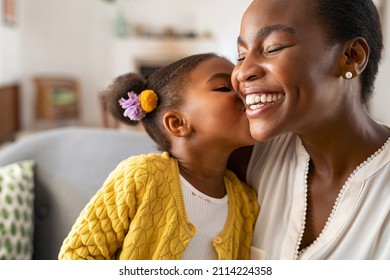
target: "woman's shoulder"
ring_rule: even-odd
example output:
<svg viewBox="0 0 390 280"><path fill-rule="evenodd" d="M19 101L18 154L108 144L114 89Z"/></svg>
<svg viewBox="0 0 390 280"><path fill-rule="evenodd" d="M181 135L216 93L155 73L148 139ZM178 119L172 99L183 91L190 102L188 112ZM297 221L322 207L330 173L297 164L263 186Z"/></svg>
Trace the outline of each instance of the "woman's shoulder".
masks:
<svg viewBox="0 0 390 280"><path fill-rule="evenodd" d="M294 156L298 153L306 153L301 141L299 137L292 133L285 133L287 134L280 135L268 141L256 143L252 150L249 161L248 166L252 166L253 162L263 161L267 161L270 157L274 161L278 158L284 158L289 157L288 155Z"/></svg>
<svg viewBox="0 0 390 280"><path fill-rule="evenodd" d="M300 140L299 137L292 133L286 133L275 137L270 140L261 142L257 142L254 146L253 152L258 151L256 150L267 151L271 151L276 148L280 149L281 148L286 148L295 147L298 141L300 144Z"/></svg>
<svg viewBox="0 0 390 280"><path fill-rule="evenodd" d="M270 154L277 153L285 153L287 150L294 151L297 144L301 143L299 138L295 135L291 133L287 133L276 137L270 140L256 143L254 146L251 146L240 148L234 151L229 158L228 165L228 169L232 170L241 180L246 181L247 173L248 168L253 165L254 160L257 162L259 158L264 159L264 160L270 157Z"/></svg>

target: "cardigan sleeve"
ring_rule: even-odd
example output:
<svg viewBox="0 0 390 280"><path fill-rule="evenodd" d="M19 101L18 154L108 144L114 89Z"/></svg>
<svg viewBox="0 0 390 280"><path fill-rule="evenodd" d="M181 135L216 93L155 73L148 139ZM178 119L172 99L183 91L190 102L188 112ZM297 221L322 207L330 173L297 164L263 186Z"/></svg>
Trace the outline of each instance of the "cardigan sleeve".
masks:
<svg viewBox="0 0 390 280"><path fill-rule="evenodd" d="M129 228L131 218L136 214L137 205L139 205L142 191L139 189L145 186L148 179L147 173L139 162L143 160L141 156L134 156L120 163L116 169L110 173L103 186L90 201L83 210L73 226L69 234L63 242L59 255L59 259L115 259L118 249L120 249Z"/></svg>

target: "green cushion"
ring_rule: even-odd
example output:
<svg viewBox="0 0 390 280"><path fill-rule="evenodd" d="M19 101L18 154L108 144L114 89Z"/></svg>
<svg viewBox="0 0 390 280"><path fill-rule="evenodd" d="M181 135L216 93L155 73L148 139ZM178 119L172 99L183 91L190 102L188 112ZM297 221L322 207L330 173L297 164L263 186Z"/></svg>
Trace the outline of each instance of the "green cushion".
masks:
<svg viewBox="0 0 390 280"><path fill-rule="evenodd" d="M0 259L31 259L33 252L33 244L34 220L33 216L34 194L34 161L30 160L17 162L0 168Z"/></svg>

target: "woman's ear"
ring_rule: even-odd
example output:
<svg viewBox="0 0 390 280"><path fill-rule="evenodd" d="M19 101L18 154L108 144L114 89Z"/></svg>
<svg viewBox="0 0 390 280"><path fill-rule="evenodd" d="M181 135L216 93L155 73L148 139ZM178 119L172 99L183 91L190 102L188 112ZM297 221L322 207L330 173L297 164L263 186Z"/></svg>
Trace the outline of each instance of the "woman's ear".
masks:
<svg viewBox="0 0 390 280"><path fill-rule="evenodd" d="M352 77L359 75L363 72L367 64L369 57L370 49L366 40L362 37L356 37L346 42L345 47L344 56L341 62L341 73L343 76L348 72L352 73Z"/></svg>
<svg viewBox="0 0 390 280"><path fill-rule="evenodd" d="M174 136L179 137L183 137L190 136L192 133L192 128L189 122L182 114L178 112L174 112L170 111L165 113L163 118L163 122L164 126L168 133Z"/></svg>

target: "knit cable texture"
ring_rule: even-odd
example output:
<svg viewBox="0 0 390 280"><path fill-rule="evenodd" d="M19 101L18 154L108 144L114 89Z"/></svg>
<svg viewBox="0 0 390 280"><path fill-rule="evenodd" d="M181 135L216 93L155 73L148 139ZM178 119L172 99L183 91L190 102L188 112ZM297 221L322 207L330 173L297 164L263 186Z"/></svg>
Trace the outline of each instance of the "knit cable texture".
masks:
<svg viewBox="0 0 390 280"><path fill-rule="evenodd" d="M134 156L122 162L118 166L108 177L103 186L85 207L76 221L69 234L64 241L59 254L59 259L165 259L169 260L180 259L189 242L196 230L186 217L179 179L177 161L169 157L166 152L161 155L155 154ZM232 172L228 172L226 178L229 201L229 214L223 231L213 243L221 259L245 259L249 257L249 250L252 239L253 227L258 211L256 195L253 190L241 184Z"/></svg>

